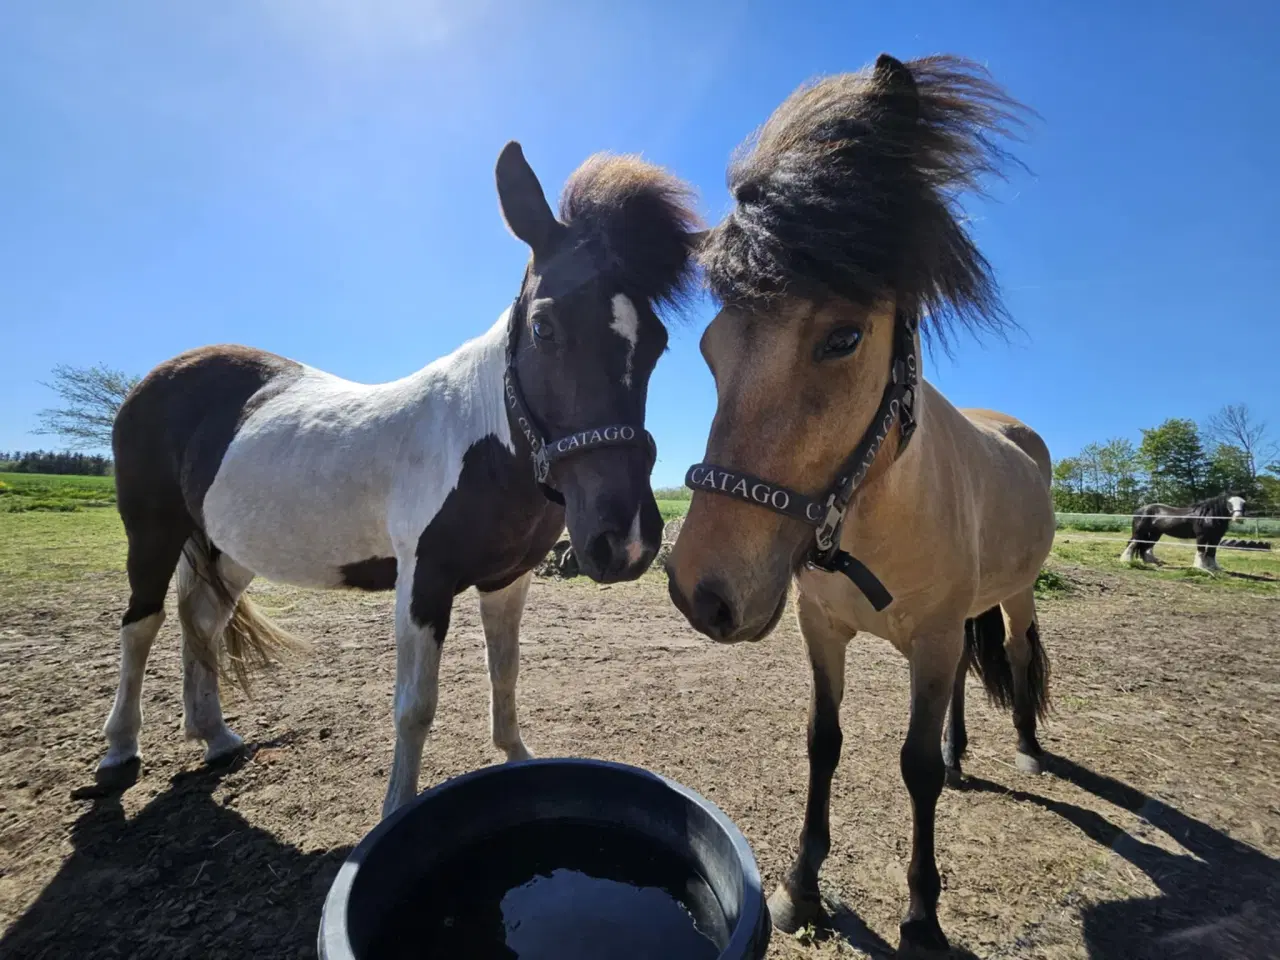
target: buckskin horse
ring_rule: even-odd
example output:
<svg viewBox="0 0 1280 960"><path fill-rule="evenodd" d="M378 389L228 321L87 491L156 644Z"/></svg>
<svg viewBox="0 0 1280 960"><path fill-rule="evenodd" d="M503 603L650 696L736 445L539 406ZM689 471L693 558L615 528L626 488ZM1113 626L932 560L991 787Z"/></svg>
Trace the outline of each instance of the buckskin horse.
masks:
<svg viewBox="0 0 1280 960"><path fill-rule="evenodd" d="M809 791L797 858L769 904L775 926L790 932L820 916L818 872L829 850L829 788L843 743L839 722L847 644L858 630L888 639L910 662L910 718L900 763L914 813L909 906L900 929L902 955L936 955L949 946L937 918L940 883L934 852L935 807L947 776L958 777L966 741L963 704L964 677L972 666L996 703L1012 707L1019 768L1038 772L1042 759L1035 726L1047 707L1048 661L1037 630L1033 584L1054 538L1050 456L1040 436L1010 416L985 410L958 410L919 376L920 328L944 338L950 323L998 329L1007 319L991 269L964 227L956 201L1012 159L1001 143L1015 132L1024 111L973 63L945 56L903 62L882 55L871 68L803 86L779 107L729 169L732 211L700 244L699 260L721 307L700 344L716 383L717 405L703 463L690 468L691 506L667 565L673 601L695 628L721 643L763 639L781 618L792 578L798 585L798 618L813 672L808 735ZM941 743L949 699L952 704L945 754Z"/></svg>
<svg viewBox="0 0 1280 960"><path fill-rule="evenodd" d="M1201 501L1189 507L1180 508L1158 503L1141 506L1132 519L1131 536L1121 556L1122 561L1137 559L1150 563L1157 563L1154 553L1154 546L1163 535L1196 540L1196 546L1193 567L1214 572L1220 569L1216 560L1216 549L1233 521L1243 518L1245 502L1240 496L1221 495Z"/></svg>
<svg viewBox="0 0 1280 960"><path fill-rule="evenodd" d="M635 579L649 567L663 528L649 481L656 450L643 424L649 377L668 340L658 311L677 304L691 280L695 219L685 184L635 157L594 156L568 178L556 219L519 145L512 142L500 154L495 173L505 224L532 251L516 299L488 331L404 379L378 385L357 384L270 353L239 346L204 347L161 363L126 398L113 427L118 505L128 539L127 570L131 593L122 624L119 688L104 731L110 747L99 769L115 768L138 757L144 663L163 620L166 591L176 569L186 735L205 742L210 763L239 751L243 742L224 722L219 696L219 674L241 680L292 643L243 596L254 576L311 587L394 590L397 663L394 709L396 739L383 816L416 795L424 741L435 712L441 650L456 594L477 586L490 675L492 739L510 760L528 757L517 719L518 630L532 570L566 526L584 572L602 582Z"/></svg>

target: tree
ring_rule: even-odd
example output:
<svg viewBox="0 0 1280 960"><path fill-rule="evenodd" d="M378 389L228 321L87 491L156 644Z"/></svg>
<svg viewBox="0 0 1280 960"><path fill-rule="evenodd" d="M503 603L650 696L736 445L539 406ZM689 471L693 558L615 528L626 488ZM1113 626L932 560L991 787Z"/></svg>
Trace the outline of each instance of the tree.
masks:
<svg viewBox="0 0 1280 960"><path fill-rule="evenodd" d="M1210 494L1241 495L1248 501L1256 503L1261 497L1261 490L1246 451L1237 446L1220 442L1216 447L1210 460L1207 475Z"/></svg>
<svg viewBox="0 0 1280 960"><path fill-rule="evenodd" d="M1125 438L1113 438L1104 444L1092 443L1083 448L1077 456L1059 460L1054 467L1054 494L1056 509L1065 512L1128 513L1138 505L1142 491L1140 458L1132 443Z"/></svg>
<svg viewBox="0 0 1280 960"><path fill-rule="evenodd" d="M1236 448L1242 453L1250 481L1257 477L1263 464L1277 453L1277 445L1269 440L1266 421L1256 420L1246 404L1227 404L1217 413L1210 417L1206 424L1205 434L1217 445Z"/></svg>
<svg viewBox="0 0 1280 960"><path fill-rule="evenodd" d="M90 449L110 448L114 420L120 406L140 378L99 365L83 368L59 364L53 370L51 383L41 383L55 392L64 404L60 408L42 410L37 415L39 426L35 433L60 436L71 448Z"/></svg>
<svg viewBox="0 0 1280 960"><path fill-rule="evenodd" d="M1140 458L1131 441L1125 438L1114 438L1098 449L1100 472L1106 483L1107 512L1130 513L1138 506L1142 491Z"/></svg>
<svg viewBox="0 0 1280 960"><path fill-rule="evenodd" d="M1154 499L1184 505L1202 499L1207 489L1208 459L1205 454L1196 424L1188 419L1170 418L1157 427L1143 430L1143 439L1138 452L1139 457L1149 476L1150 492Z"/></svg>
<svg viewBox="0 0 1280 960"><path fill-rule="evenodd" d="M1069 457L1058 460L1053 467L1053 494L1055 509L1064 512L1088 512L1084 499L1084 469L1079 458Z"/></svg>
<svg viewBox="0 0 1280 960"><path fill-rule="evenodd" d="M1260 514L1274 514L1280 511L1280 462L1269 465L1267 473L1261 474L1257 478L1260 494L1256 512Z"/></svg>

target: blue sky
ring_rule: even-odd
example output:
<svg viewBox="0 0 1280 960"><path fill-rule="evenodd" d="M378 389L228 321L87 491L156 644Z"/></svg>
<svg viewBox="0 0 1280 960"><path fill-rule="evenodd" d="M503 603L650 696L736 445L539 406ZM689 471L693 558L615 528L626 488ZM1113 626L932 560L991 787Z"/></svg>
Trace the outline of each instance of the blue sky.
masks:
<svg viewBox="0 0 1280 960"><path fill-rule="evenodd" d="M724 170L731 151L799 83L816 75L859 68L883 50L899 57L949 51L984 61L1008 90L1042 114L1019 153L1032 169L971 208L979 242L994 264L1021 330L1009 343L960 341L954 357L926 360L926 373L956 404L1002 408L1041 430L1056 455L1178 415L1200 420L1225 403L1246 401L1280 433L1280 238L1279 6L1263 3L744 3L516 3L511 0L269 0L201 4L146 0L111 3L69 2L0 5L0 450L51 444L29 432L52 396L37 383L55 363L102 363L140 373L189 346L230 341L259 346L367 383L401 377L488 327L514 294L526 253L501 225L492 168L504 141L518 138L550 194L594 150L637 151L695 183L708 220L725 211ZM661 447L655 482L674 485L701 455L715 396L696 344L713 306L705 301L676 335L651 384L649 424Z"/></svg>

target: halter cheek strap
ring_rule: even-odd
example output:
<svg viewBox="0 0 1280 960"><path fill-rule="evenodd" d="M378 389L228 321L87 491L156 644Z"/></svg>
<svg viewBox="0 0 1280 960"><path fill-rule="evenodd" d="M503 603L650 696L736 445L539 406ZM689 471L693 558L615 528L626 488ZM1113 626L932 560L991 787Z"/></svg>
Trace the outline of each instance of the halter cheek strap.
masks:
<svg viewBox="0 0 1280 960"><path fill-rule="evenodd" d="M518 297L511 307L507 346L507 362L504 374L504 391L509 414L529 445L535 480L546 498L560 505L564 504L563 495L549 484L551 464L577 454L601 447L645 443L648 450L650 471L656 461L656 442L646 429L628 424L616 424L587 429L553 440L548 440L523 397L515 367L515 356L520 327L519 311L520 301Z"/></svg>
<svg viewBox="0 0 1280 960"><path fill-rule="evenodd" d="M729 496L804 522L815 528L814 543L807 560L809 568L845 574L879 612L887 607L894 597L867 567L839 546L841 532L853 494L863 481L895 423L900 427L899 452L906 446L916 427L914 406L919 387L915 351L915 325L901 315L896 319L890 380L873 421L850 456L845 460L835 481L822 498L816 499L747 473L707 463L693 465L684 480L689 489Z"/></svg>

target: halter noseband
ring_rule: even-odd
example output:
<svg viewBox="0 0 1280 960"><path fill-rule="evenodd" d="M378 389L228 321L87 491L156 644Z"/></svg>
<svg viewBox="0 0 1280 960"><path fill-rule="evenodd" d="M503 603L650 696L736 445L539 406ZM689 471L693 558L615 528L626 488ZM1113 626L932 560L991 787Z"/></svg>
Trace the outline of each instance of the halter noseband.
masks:
<svg viewBox="0 0 1280 960"><path fill-rule="evenodd" d="M816 499L752 475L705 462L690 467L684 482L689 488L732 497L804 522L815 528L815 540L806 562L809 568L845 574L867 598L877 612L886 608L894 599L878 578L863 564L839 546L840 536L853 495L864 479L894 424L900 422L900 450L904 448L915 429L914 405L919 386L915 350L915 324L900 314L895 320L894 345L890 379L874 419L849 457L844 461L836 479L822 498Z"/></svg>
<svg viewBox="0 0 1280 960"><path fill-rule="evenodd" d="M646 443L648 449L650 470L656 460L656 442L645 428L627 424L615 424L582 430L554 440L545 440L545 433L524 400L515 366L516 352L521 321L520 300L518 295L510 311L504 379L504 389L507 406L530 447L535 480L545 497L556 504L564 505L564 497L548 482L551 467L554 462L600 447Z"/></svg>

